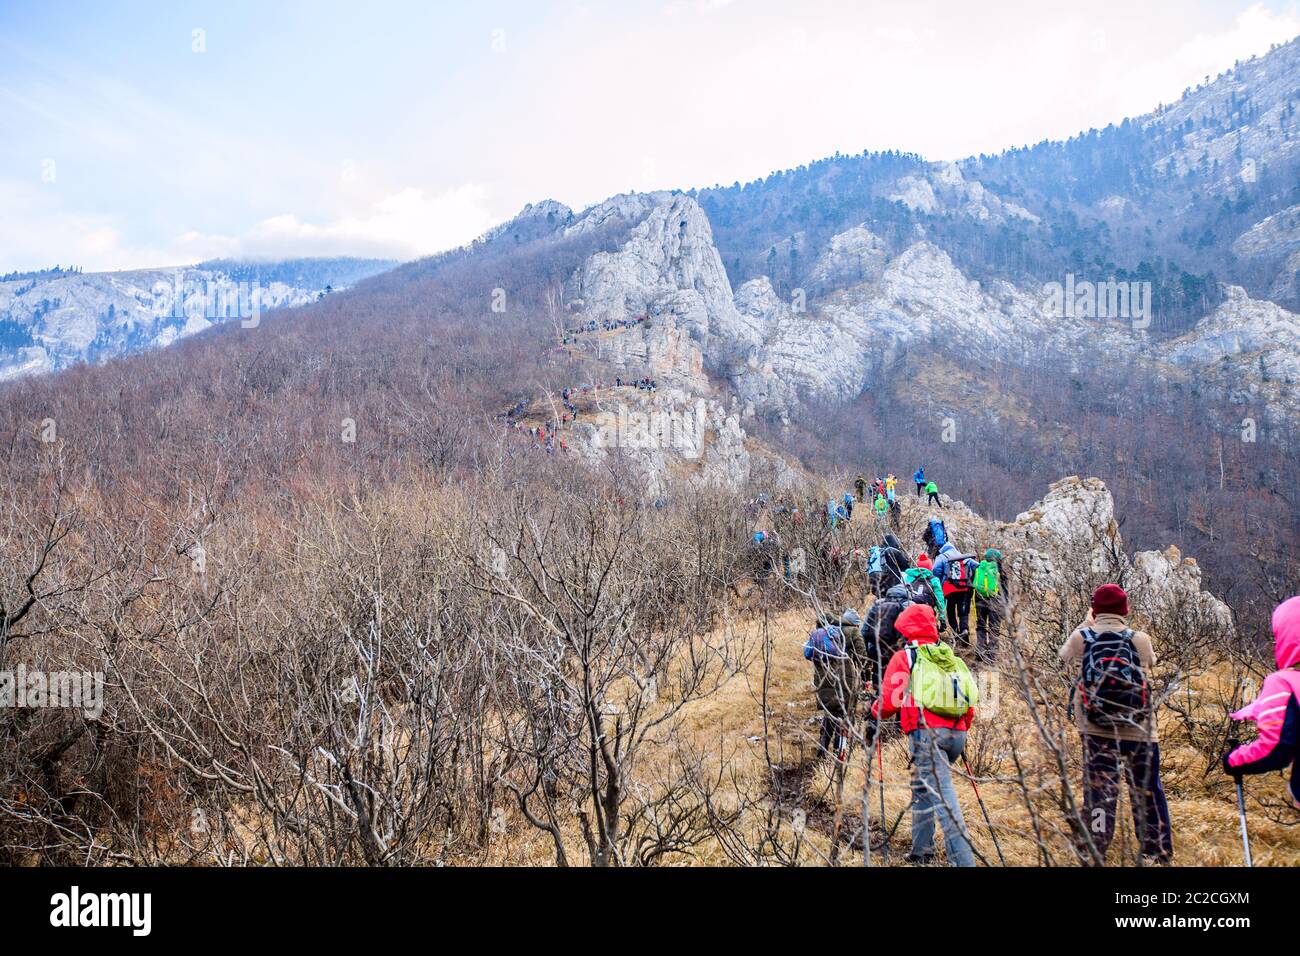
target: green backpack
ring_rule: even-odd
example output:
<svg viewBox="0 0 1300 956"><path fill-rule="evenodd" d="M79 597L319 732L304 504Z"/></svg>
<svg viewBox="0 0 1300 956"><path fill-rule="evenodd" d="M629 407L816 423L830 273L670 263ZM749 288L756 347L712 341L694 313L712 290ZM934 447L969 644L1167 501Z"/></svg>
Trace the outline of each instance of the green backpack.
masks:
<svg viewBox="0 0 1300 956"><path fill-rule="evenodd" d="M959 718L978 703L978 691L976 681L964 661L957 657L950 646L942 642L929 644L910 644L908 650L912 662L908 690L908 696L914 704L936 715L947 718Z"/></svg>
<svg viewBox="0 0 1300 956"><path fill-rule="evenodd" d="M985 559L978 564L973 581L974 590L980 596L986 598L996 596L1000 590L1000 578L998 566L996 561Z"/></svg>

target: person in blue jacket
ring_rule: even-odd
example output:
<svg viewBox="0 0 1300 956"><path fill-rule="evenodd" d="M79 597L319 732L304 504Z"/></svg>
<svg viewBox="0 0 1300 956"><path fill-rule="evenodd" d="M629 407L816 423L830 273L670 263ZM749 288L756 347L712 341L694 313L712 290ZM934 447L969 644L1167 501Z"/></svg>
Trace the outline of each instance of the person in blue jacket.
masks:
<svg viewBox="0 0 1300 956"><path fill-rule="evenodd" d="M923 497L926 481L923 464L915 472L913 478L916 485L917 493L917 497Z"/></svg>

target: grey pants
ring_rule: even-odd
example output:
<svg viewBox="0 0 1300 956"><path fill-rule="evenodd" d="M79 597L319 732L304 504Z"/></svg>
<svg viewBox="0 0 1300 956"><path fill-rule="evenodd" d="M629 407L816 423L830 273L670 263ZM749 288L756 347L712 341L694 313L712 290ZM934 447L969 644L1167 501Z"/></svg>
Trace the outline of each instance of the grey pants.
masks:
<svg viewBox="0 0 1300 956"><path fill-rule="evenodd" d="M965 824L954 786L950 764L963 754L967 732L943 728L921 728L908 733L913 760L912 791L912 856L923 858L934 854L935 817L940 818L949 863L954 866L975 866Z"/></svg>

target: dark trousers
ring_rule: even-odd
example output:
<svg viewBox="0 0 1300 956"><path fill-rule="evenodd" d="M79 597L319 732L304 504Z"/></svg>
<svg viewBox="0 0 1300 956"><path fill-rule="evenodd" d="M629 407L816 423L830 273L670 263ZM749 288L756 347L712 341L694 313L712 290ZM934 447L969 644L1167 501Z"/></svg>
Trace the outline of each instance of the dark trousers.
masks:
<svg viewBox="0 0 1300 956"><path fill-rule="evenodd" d="M1003 612L1003 600L1001 594L985 598L977 593L974 597L976 621L977 653L982 661L991 662L996 656L999 635L1001 628L1001 620Z"/></svg>
<svg viewBox="0 0 1300 956"><path fill-rule="evenodd" d="M1153 742L1117 740L1092 734L1083 734L1085 765L1084 775L1085 797L1084 823L1099 853L1104 857L1113 838L1121 772L1127 783L1135 831L1139 835L1143 855L1153 861L1166 862L1173 857L1172 832L1167 803L1160 779L1159 745Z"/></svg>
<svg viewBox="0 0 1300 956"><path fill-rule="evenodd" d="M842 706L828 707L823 704L821 708L822 716L818 752L819 756L828 755L834 759L838 759L837 748L839 735L842 731L847 729L845 725L845 710Z"/></svg>
<svg viewBox="0 0 1300 956"><path fill-rule="evenodd" d="M938 493L929 493L926 504L934 504L941 508L943 507Z"/></svg>
<svg viewBox="0 0 1300 956"><path fill-rule="evenodd" d="M924 494L925 483L916 483L916 492L918 497L922 497Z"/></svg>
<svg viewBox="0 0 1300 956"><path fill-rule="evenodd" d="M964 591L955 591L946 595L947 611L947 622L954 632L964 641L968 641L969 619L973 592L969 589Z"/></svg>

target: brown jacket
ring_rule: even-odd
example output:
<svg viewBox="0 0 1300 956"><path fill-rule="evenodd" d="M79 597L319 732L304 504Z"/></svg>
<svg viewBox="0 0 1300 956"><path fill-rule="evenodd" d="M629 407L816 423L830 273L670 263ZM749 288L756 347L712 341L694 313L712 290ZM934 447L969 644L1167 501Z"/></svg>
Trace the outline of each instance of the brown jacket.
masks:
<svg viewBox="0 0 1300 956"><path fill-rule="evenodd" d="M1106 632L1119 632L1129 627L1127 619L1121 615L1105 614L1099 615L1093 620L1090 612L1089 619L1075 629L1059 651L1060 658L1068 666L1073 666L1076 671L1083 665L1081 660L1084 644L1083 629L1090 628L1099 634ZM1154 707L1147 728L1121 726L1113 728L1099 727L1086 720L1076 695L1074 705L1075 717L1080 733L1097 735L1112 739L1154 742L1158 741ZM1145 632L1134 630L1132 641L1149 683L1152 678L1152 670L1156 662L1156 657L1150 637Z"/></svg>

